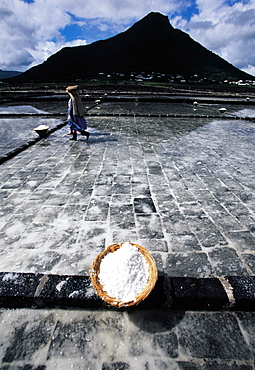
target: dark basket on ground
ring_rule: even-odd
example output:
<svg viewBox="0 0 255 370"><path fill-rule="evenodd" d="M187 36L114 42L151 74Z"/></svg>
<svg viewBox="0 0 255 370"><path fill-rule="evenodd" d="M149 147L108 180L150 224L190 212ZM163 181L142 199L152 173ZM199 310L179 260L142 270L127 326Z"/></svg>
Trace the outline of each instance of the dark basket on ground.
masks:
<svg viewBox="0 0 255 370"><path fill-rule="evenodd" d="M115 244L111 245L97 256L93 262L91 267L90 274L91 281L94 288L97 294L107 303L113 306L120 307L124 307L136 305L138 304L148 296L154 287L158 278L158 274L156 264L154 259L148 251L148 250L141 246L130 242L130 244L137 247L138 249L143 255L147 262L149 270L149 275L148 282L144 290L137 296L135 300L127 302L120 301L113 297L110 297L104 290L101 284L99 279L100 267L101 260L109 253L113 252L120 248L123 243L118 243L120 244Z"/></svg>

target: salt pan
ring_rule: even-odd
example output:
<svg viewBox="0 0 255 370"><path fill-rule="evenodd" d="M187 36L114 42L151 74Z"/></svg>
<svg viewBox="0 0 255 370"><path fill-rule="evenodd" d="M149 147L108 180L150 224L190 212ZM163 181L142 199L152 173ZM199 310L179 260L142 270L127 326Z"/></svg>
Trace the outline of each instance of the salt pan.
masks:
<svg viewBox="0 0 255 370"><path fill-rule="evenodd" d="M143 291L148 283L149 273L149 267L145 258L136 246L135 246L127 242L122 244L120 248L113 252L107 254L102 260L100 266L99 279L106 293L111 297L124 302L134 301L139 294Z"/></svg>

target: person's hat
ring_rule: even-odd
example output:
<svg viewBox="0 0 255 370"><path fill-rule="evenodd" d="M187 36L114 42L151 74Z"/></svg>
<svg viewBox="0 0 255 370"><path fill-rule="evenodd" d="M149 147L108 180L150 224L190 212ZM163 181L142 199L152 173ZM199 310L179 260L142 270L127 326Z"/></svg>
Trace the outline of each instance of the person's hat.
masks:
<svg viewBox="0 0 255 370"><path fill-rule="evenodd" d="M73 85L75 86L68 86L66 89L66 91L70 91L77 90L78 89L78 85Z"/></svg>

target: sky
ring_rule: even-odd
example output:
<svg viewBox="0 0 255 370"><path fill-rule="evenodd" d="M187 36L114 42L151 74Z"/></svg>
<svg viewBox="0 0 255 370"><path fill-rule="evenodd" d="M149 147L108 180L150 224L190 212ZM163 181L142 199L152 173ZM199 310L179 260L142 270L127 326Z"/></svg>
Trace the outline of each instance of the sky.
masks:
<svg viewBox="0 0 255 370"><path fill-rule="evenodd" d="M40 64L63 47L70 46L86 45L99 40L104 40L126 30L149 13L153 11L167 15L172 26L185 32L205 47L223 58L235 66L255 76L255 0L120 0L95 0L91 1L85 0L0 0L0 70L7 70L24 71L34 66Z"/></svg>

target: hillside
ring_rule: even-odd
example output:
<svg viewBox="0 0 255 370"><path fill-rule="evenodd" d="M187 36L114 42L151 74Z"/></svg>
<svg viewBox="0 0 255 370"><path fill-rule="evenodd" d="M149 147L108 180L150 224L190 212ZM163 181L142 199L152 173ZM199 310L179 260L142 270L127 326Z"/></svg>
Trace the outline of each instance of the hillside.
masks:
<svg viewBox="0 0 255 370"><path fill-rule="evenodd" d="M159 13L150 13L124 32L108 39L95 42L89 45L74 47L66 47L50 57L43 63L32 68L15 78L16 81L70 81L98 76L99 73L109 73L116 72L123 73L138 72L152 72L165 73L171 75L181 75L185 77L195 75L211 79L224 80L254 79L255 78L240 70L210 51L194 40L187 34L178 29L174 29L166 16Z"/></svg>
<svg viewBox="0 0 255 370"><path fill-rule="evenodd" d="M23 72L13 71L8 71L0 70L0 80L7 78L9 78L20 75Z"/></svg>

